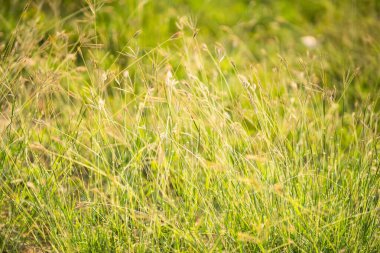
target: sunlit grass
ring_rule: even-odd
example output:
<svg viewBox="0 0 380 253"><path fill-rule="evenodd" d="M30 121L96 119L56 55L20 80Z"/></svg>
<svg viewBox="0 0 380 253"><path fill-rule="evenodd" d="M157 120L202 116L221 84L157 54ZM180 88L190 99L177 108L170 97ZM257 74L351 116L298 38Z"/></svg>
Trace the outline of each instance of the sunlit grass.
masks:
<svg viewBox="0 0 380 253"><path fill-rule="evenodd" d="M8 1L0 11L0 54L0 252L316 252L376 252L380 251L379 224L379 120L380 36L379 7L376 1L359 2L301 1L236 1L124 1L45 1Z"/></svg>

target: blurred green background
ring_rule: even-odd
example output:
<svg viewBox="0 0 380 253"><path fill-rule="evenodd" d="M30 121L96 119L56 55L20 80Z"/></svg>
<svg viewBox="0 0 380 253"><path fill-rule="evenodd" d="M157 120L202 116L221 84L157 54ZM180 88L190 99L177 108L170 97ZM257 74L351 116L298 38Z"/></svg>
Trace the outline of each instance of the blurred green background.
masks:
<svg viewBox="0 0 380 253"><path fill-rule="evenodd" d="M215 0L201 1L197 0L189 1L172 0L150 1L123 0L117 1L107 0L67 1L26 1L22 0L6 1L2 0L0 11L0 39L3 49L7 43L19 20L27 20L33 26L37 24L42 44L48 37L63 29L68 35L73 47L78 47L78 37L82 33L87 35L92 33L92 39L80 43L101 44L101 50L108 55L109 63L133 41L135 47L139 49L141 54L168 39L179 30L177 23L184 16L188 17L191 29L186 30L189 35L196 34L201 41L209 44L220 43L224 48L228 56L233 56L236 64L246 65L266 61L269 69L277 65L279 55L291 65L310 50L302 44L301 37L310 35L316 38L319 46L312 53L324 59L322 70L327 80L325 84L331 87L338 86L349 73L360 71L361 75L348 90L349 105L365 100L368 95L379 88L380 70L378 72L380 31L379 27L380 1L370 0L332 1L328 0L292 1L242 1ZM175 47L175 43L169 43L168 47ZM119 63L126 65L125 59ZM93 22L84 22L91 18ZM21 15L25 8L25 13Z"/></svg>

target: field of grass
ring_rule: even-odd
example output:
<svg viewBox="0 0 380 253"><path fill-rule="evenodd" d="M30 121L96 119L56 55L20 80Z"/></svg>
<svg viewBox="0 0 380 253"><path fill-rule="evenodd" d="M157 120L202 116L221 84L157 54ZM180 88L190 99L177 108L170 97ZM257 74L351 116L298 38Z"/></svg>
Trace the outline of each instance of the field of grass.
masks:
<svg viewBox="0 0 380 253"><path fill-rule="evenodd" d="M380 247L380 2L376 0L255 0L77 0L0 0L0 252L336 252L380 252Z"/></svg>

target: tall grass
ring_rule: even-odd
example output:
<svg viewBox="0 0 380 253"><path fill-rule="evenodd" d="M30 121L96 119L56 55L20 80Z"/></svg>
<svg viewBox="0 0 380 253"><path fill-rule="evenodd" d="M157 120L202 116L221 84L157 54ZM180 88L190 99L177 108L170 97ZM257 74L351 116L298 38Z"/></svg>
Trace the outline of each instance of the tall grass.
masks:
<svg viewBox="0 0 380 253"><path fill-rule="evenodd" d="M379 120L380 8L377 1L272 1L112 1L3 1L0 11L0 111L0 252L331 252L376 252L380 250L379 225Z"/></svg>

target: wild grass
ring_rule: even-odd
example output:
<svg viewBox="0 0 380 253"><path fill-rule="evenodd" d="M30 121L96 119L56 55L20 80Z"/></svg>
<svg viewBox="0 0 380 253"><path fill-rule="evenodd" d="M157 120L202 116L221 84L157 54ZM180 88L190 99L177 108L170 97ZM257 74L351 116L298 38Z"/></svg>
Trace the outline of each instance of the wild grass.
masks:
<svg viewBox="0 0 380 253"><path fill-rule="evenodd" d="M376 252L380 250L379 157L380 9L378 1L136 1L132 0L42 1L16 1L1 1L0 18L0 252Z"/></svg>

